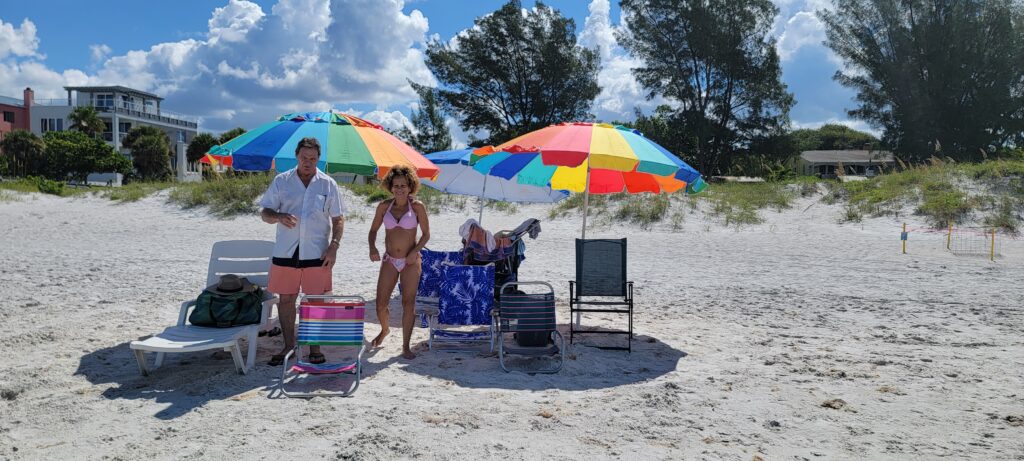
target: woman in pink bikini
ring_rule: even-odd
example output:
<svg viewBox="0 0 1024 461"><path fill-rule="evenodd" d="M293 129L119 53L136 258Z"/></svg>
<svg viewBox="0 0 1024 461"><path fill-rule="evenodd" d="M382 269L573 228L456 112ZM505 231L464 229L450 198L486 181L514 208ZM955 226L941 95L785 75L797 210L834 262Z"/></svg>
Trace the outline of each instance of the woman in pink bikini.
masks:
<svg viewBox="0 0 1024 461"><path fill-rule="evenodd" d="M378 278L376 298L376 310L382 329L380 333L370 344L374 347L379 347L389 332L389 299L400 277L403 286L402 299L403 357L411 359L416 357L409 347L415 320L414 310L416 294L421 273L420 251L426 244L430 236L428 216L424 205L413 198L420 185L414 170L407 166L397 166L388 171L381 183L382 188L391 193L394 197L381 202L378 206L368 235L371 261L382 261L376 245L377 233L382 223L385 228L385 251ZM418 226L422 231L420 238L416 238Z"/></svg>

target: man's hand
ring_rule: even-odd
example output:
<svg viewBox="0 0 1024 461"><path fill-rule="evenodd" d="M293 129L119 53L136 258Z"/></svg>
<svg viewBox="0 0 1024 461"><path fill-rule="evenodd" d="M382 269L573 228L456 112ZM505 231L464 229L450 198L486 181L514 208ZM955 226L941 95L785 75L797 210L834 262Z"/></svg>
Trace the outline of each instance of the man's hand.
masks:
<svg viewBox="0 0 1024 461"><path fill-rule="evenodd" d="M322 267L327 267L332 268L335 264L337 256L337 251L339 247L339 244L332 242L327 248L322 255L321 258L323 261Z"/></svg>
<svg viewBox="0 0 1024 461"><path fill-rule="evenodd" d="M298 222L298 218L294 215L283 213L278 213L277 218L279 223L290 229L294 228Z"/></svg>

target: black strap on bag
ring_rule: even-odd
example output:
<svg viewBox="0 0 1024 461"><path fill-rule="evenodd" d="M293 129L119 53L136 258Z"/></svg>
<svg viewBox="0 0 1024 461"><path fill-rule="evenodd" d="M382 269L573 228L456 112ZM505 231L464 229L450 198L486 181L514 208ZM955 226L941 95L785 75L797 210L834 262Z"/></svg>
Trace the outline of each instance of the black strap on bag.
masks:
<svg viewBox="0 0 1024 461"><path fill-rule="evenodd" d="M189 316L189 322L193 325L199 326L223 328L260 323L262 308L263 290L257 287L254 291L242 291L234 293L220 293L205 289L197 299L195 308Z"/></svg>

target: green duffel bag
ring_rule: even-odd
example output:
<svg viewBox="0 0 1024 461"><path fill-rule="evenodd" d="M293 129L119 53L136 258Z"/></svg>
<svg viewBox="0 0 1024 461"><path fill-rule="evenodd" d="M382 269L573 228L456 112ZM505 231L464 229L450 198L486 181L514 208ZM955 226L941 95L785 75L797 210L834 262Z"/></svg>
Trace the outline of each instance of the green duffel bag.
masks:
<svg viewBox="0 0 1024 461"><path fill-rule="evenodd" d="M221 281L217 284L208 287L198 296L195 307L189 317L189 322L193 325L198 326L223 328L260 323L262 310L263 290L246 279L232 274L221 276Z"/></svg>

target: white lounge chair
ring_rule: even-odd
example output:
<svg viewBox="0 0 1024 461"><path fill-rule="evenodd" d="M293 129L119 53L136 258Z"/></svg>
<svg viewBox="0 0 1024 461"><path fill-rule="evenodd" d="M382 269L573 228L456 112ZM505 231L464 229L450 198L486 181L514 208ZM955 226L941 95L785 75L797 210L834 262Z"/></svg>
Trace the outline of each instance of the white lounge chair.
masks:
<svg viewBox="0 0 1024 461"><path fill-rule="evenodd" d="M257 324L225 328L215 328L194 326L186 323L189 309L195 305L195 300L186 301L181 305L177 324L149 338L130 342L130 348L134 351L140 371L144 376L148 374L144 352L156 352L155 368L161 367L165 353L180 353L219 349L231 352L237 371L245 375L254 366L257 338L261 327L269 329L272 307L278 303L278 296L267 293L262 307L261 324ZM237 274L262 287L267 285L274 243L268 241L246 240L216 242L212 249L208 269L207 286L217 283L222 274ZM247 338L248 355L243 363L239 345L240 338Z"/></svg>

